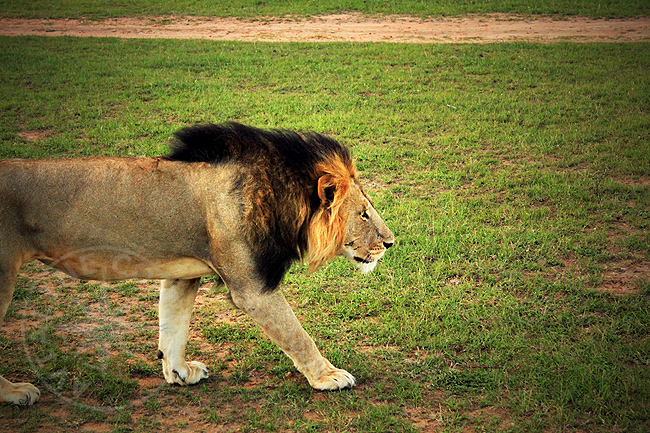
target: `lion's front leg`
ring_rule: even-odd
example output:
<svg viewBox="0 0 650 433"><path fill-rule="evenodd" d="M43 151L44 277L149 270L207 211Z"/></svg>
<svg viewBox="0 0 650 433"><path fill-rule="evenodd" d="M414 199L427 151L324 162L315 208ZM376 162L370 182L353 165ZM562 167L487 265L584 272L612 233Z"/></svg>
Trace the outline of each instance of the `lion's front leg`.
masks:
<svg viewBox="0 0 650 433"><path fill-rule="evenodd" d="M159 338L159 348L158 357L162 360L164 377L168 383L176 383L182 385L189 385L194 384L209 376L207 367L202 363L195 361L189 363L185 362L185 351L189 333L189 325L194 301L199 288L200 279L190 280L162 280L159 304L159 321L160 325Z"/></svg>
<svg viewBox="0 0 650 433"><path fill-rule="evenodd" d="M279 346L293 361L297 369L304 374L313 388L321 390L336 390L353 387L356 382L354 377L346 371L335 367L325 358L321 354L312 339L302 327L283 295L279 290L269 294L263 294L251 291L231 290L233 302L251 316L256 323L264 330L271 340Z"/></svg>

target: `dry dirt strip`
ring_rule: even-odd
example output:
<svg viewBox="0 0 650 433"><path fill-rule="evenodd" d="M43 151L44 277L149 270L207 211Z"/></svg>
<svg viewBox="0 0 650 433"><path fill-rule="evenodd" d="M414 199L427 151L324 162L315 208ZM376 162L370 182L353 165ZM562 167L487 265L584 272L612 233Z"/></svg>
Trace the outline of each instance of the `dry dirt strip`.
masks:
<svg viewBox="0 0 650 433"><path fill-rule="evenodd" d="M575 18L556 20L549 18L528 18L499 15L480 17L437 19L420 19L412 17L393 17L371 18L358 14L341 14L298 19L245 20L233 18L186 18L176 17L138 18L117 18L100 21L80 20L0 19L0 35L16 36L21 35L140 38L195 39L286 42L293 41L438 43L499 42L515 41L556 42L566 41L579 42L637 42L650 41L650 18L618 19L605 20L601 19Z"/></svg>

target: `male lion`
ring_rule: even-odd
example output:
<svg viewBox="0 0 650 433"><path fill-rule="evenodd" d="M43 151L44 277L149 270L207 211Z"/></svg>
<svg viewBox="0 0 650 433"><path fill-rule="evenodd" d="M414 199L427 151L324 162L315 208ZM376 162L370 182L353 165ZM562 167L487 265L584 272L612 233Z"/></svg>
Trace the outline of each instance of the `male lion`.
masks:
<svg viewBox="0 0 650 433"><path fill-rule="evenodd" d="M33 258L76 277L89 280L162 279L159 306L159 353L166 382L189 386L209 376L204 363L184 361L192 308L201 277L216 274L225 283L235 304L249 315L288 356L316 390L335 390L354 386L355 377L326 360L297 320L278 286L292 262L304 257L312 272L337 254L353 259L364 272L370 271L395 239L360 186L349 150L333 140L314 133L302 134L285 131L264 131L235 123L189 127L177 132L170 156L154 158L98 158L63 160L0 160L0 324L6 314L20 265ZM39 399L39 390L29 383L12 383L0 376L0 401L31 405Z"/></svg>

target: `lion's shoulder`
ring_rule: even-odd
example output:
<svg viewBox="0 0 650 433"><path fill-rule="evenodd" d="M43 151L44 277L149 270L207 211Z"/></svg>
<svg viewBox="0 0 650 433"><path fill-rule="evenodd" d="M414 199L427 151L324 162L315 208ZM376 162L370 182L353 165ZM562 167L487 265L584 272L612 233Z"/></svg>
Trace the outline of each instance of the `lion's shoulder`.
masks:
<svg viewBox="0 0 650 433"><path fill-rule="evenodd" d="M237 196L241 203L243 235L250 246L258 273L265 283L265 290L272 290L276 288L292 262L309 254L310 259L318 257L314 262L318 266L333 255L341 246L347 220L341 207L357 174L350 151L336 140L314 132L302 133L285 130L264 130L236 123L198 125L184 128L175 134L167 160L191 163L206 163L212 165L233 164L239 167L236 171L238 178L233 184L237 189Z"/></svg>

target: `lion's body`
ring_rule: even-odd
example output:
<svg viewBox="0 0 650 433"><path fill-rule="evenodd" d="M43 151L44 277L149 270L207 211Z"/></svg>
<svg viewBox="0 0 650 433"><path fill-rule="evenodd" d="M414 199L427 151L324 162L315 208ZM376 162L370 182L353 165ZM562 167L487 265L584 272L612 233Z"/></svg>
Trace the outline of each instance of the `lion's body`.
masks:
<svg viewBox="0 0 650 433"><path fill-rule="evenodd" d="M222 126L210 125L182 130L169 158L96 158L69 160L22 160L0 161L0 323L5 314L20 265L30 259L37 259L71 275L84 279L115 280L134 278L161 279L159 354L168 383L190 384L208 376L204 364L183 360L191 311L200 276L218 274L230 290L234 303L247 312L288 355L316 389L336 389L354 385L354 378L345 371L334 368L321 354L294 316L280 292L275 290L292 261L306 256L313 270L337 254L345 255L372 269L393 238L360 188L348 150L332 140L313 134L302 136L294 133L262 131L236 124ZM38 399L38 390L29 384L13 384L0 377L0 400L29 405Z"/></svg>
<svg viewBox="0 0 650 433"><path fill-rule="evenodd" d="M81 160L8 161L0 164L0 197L3 201L0 230L4 245L20 246L23 253L33 251L33 257L49 263L54 262L55 267L85 279L117 280L128 278L188 278L206 275L215 271L211 246L215 230L236 230L241 223L232 191L232 167L212 167L205 164L189 164L152 158L94 158ZM103 273L96 273L92 265L74 263L80 251L89 250L86 258L92 259L89 248L96 248L105 255L97 260L117 265L115 269L103 267ZM179 275L165 270L168 263L191 260L198 262L194 267L202 269L195 276L192 272ZM29 183L30 190L12 193L13 186ZM125 250L134 256L132 261L126 263ZM107 201L107 194L121 199ZM151 269L151 265L160 266L159 270ZM147 263L135 263L140 258ZM6 254L7 247L0 254Z"/></svg>
<svg viewBox="0 0 650 433"><path fill-rule="evenodd" d="M229 197L228 169L190 166L183 170L180 163L150 158L96 158L81 160L7 161L0 164L0 237L3 247L0 252L4 259L27 254L82 279L117 280L128 278L189 278L214 273L205 213L211 212L210 222L217 227L226 227L237 221L233 202ZM179 270L167 270L174 261L197 261L193 268L199 269L198 273ZM106 200L107 193L118 195L121 200ZM208 203L218 203L222 205L207 210ZM100 265L94 267L90 260L101 261ZM134 256L130 261L125 255L125 250ZM201 176L201 170L211 172L209 176ZM28 191L17 186L30 184ZM205 202L197 207L198 198Z"/></svg>

